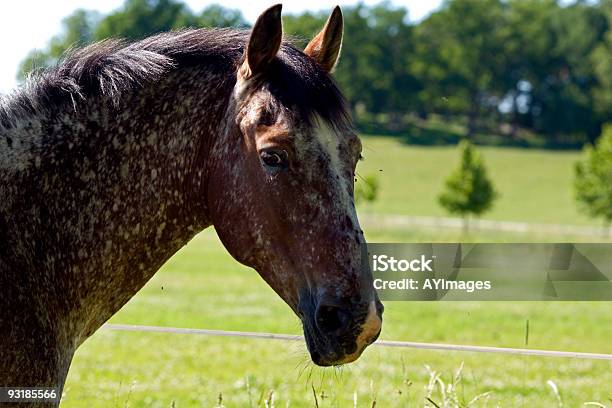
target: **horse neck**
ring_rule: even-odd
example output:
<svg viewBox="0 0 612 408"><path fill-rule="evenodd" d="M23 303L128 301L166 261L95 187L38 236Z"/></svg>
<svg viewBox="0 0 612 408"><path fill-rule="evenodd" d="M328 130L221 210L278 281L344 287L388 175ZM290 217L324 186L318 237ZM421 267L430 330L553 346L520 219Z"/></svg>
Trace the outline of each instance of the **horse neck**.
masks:
<svg viewBox="0 0 612 408"><path fill-rule="evenodd" d="M19 178L11 192L10 208L0 208L0 222L3 215L11 221L9 226L20 232L7 247L25 259L35 259L30 268L33 276L45 274L45 281L55 282L67 296L61 300L46 293L39 293L40 306L59 316L71 316L71 327L80 327L80 337L84 338L113 314L137 292L166 260L209 224L205 199L208 173L208 152L224 122L224 115L231 90L231 79L202 69L190 68L175 71L158 83L147 86L122 99L116 108L109 107L108 103L93 99L80 106L69 105L35 121L42 134L20 138L23 142L32 144L25 171L14 171L9 176ZM7 268L15 271L21 262L17 260ZM40 243L33 250L27 240ZM0 177L7 177L6 169L0 169ZM11 134L16 141L20 135ZM4 234L0 223L0 237Z"/></svg>

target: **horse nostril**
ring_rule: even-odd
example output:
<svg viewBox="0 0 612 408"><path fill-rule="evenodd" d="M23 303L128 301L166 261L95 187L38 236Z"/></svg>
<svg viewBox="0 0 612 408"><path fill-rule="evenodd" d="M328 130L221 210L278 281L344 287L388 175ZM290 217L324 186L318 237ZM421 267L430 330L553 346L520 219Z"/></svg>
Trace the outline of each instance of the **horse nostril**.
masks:
<svg viewBox="0 0 612 408"><path fill-rule="evenodd" d="M339 307L326 305L321 305L317 308L316 317L316 323L321 332L328 334L341 334L348 328L350 321L350 312L347 310Z"/></svg>

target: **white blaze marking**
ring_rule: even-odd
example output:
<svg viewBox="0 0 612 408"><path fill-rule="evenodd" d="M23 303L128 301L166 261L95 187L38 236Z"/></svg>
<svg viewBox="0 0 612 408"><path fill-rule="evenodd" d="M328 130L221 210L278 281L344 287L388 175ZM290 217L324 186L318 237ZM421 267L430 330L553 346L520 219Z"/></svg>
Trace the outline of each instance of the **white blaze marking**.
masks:
<svg viewBox="0 0 612 408"><path fill-rule="evenodd" d="M319 143L323 149L328 155L330 159L330 168L332 175L335 179L330 182L340 184L337 194L336 200L337 204L337 211L346 213L350 218L355 228L358 228L359 224L357 217L356 211L349 194L350 189L348 184L353 180L347 180L343 173L343 166L345 166L340 157L339 146L340 145L339 136L322 118L319 118L320 125L315 129L314 133Z"/></svg>

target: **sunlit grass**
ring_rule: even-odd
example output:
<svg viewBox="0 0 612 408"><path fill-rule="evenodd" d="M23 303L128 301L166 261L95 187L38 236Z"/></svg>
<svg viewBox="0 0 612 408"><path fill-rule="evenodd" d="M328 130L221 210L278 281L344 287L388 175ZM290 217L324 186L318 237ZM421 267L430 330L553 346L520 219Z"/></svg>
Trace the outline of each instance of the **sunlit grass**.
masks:
<svg viewBox="0 0 612 408"><path fill-rule="evenodd" d="M311 366L303 343L166 334L99 331L79 349L69 375L63 407L172 407L212 407L218 404L229 407L270 406L315 407L314 389L319 407L334 407L371 406L374 400L378 407L416 406L436 406L426 400L433 371L440 374L439 380L448 386L463 362L461 380L454 391L463 406L477 396L488 392L471 406L557 406L557 399L547 381L556 383L565 406L577 406L586 401L611 402L612 364L608 361L495 355L371 347L357 363L340 369L323 369ZM255 272L234 262L218 241L213 231L205 231L171 259L140 293L110 321L118 323L289 333L301 333L299 322L289 309ZM522 347L612 353L612 316L610 303L554 302L387 302L382 337L386 339L513 347ZM439 383L437 379L428 398L444 407ZM387 241L389 232L373 232L368 237L374 241ZM418 231L418 238L433 240L432 232ZM525 345L525 321L530 321L529 345Z"/></svg>
<svg viewBox="0 0 612 408"><path fill-rule="evenodd" d="M484 215L488 219L567 224L599 224L597 220L590 219L578 212L573 195L574 166L581 153L577 151L553 151L533 149L486 147L478 147L482 153L493 182L500 195L491 212ZM380 186L379 200L363 209L369 212L435 216L449 216L437 203L437 197L443 186L444 180L460 160L455 146L427 147L405 145L399 138L366 136L362 138L364 160L359 163L357 170L363 176L373 174L378 175Z"/></svg>

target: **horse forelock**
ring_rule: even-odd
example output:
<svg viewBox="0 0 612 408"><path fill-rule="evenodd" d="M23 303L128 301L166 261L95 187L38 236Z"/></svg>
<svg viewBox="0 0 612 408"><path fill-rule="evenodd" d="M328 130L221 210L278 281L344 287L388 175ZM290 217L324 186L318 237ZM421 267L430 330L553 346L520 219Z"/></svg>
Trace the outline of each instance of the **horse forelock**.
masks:
<svg viewBox="0 0 612 408"><path fill-rule="evenodd" d="M350 128L351 124L344 97L329 74L325 71L313 60L305 55L299 50L289 44L284 44L275 62L271 64L266 76L268 78L267 87L274 99L286 108L296 110L302 120L306 121L309 125L316 126L320 125L321 121L337 130Z"/></svg>

